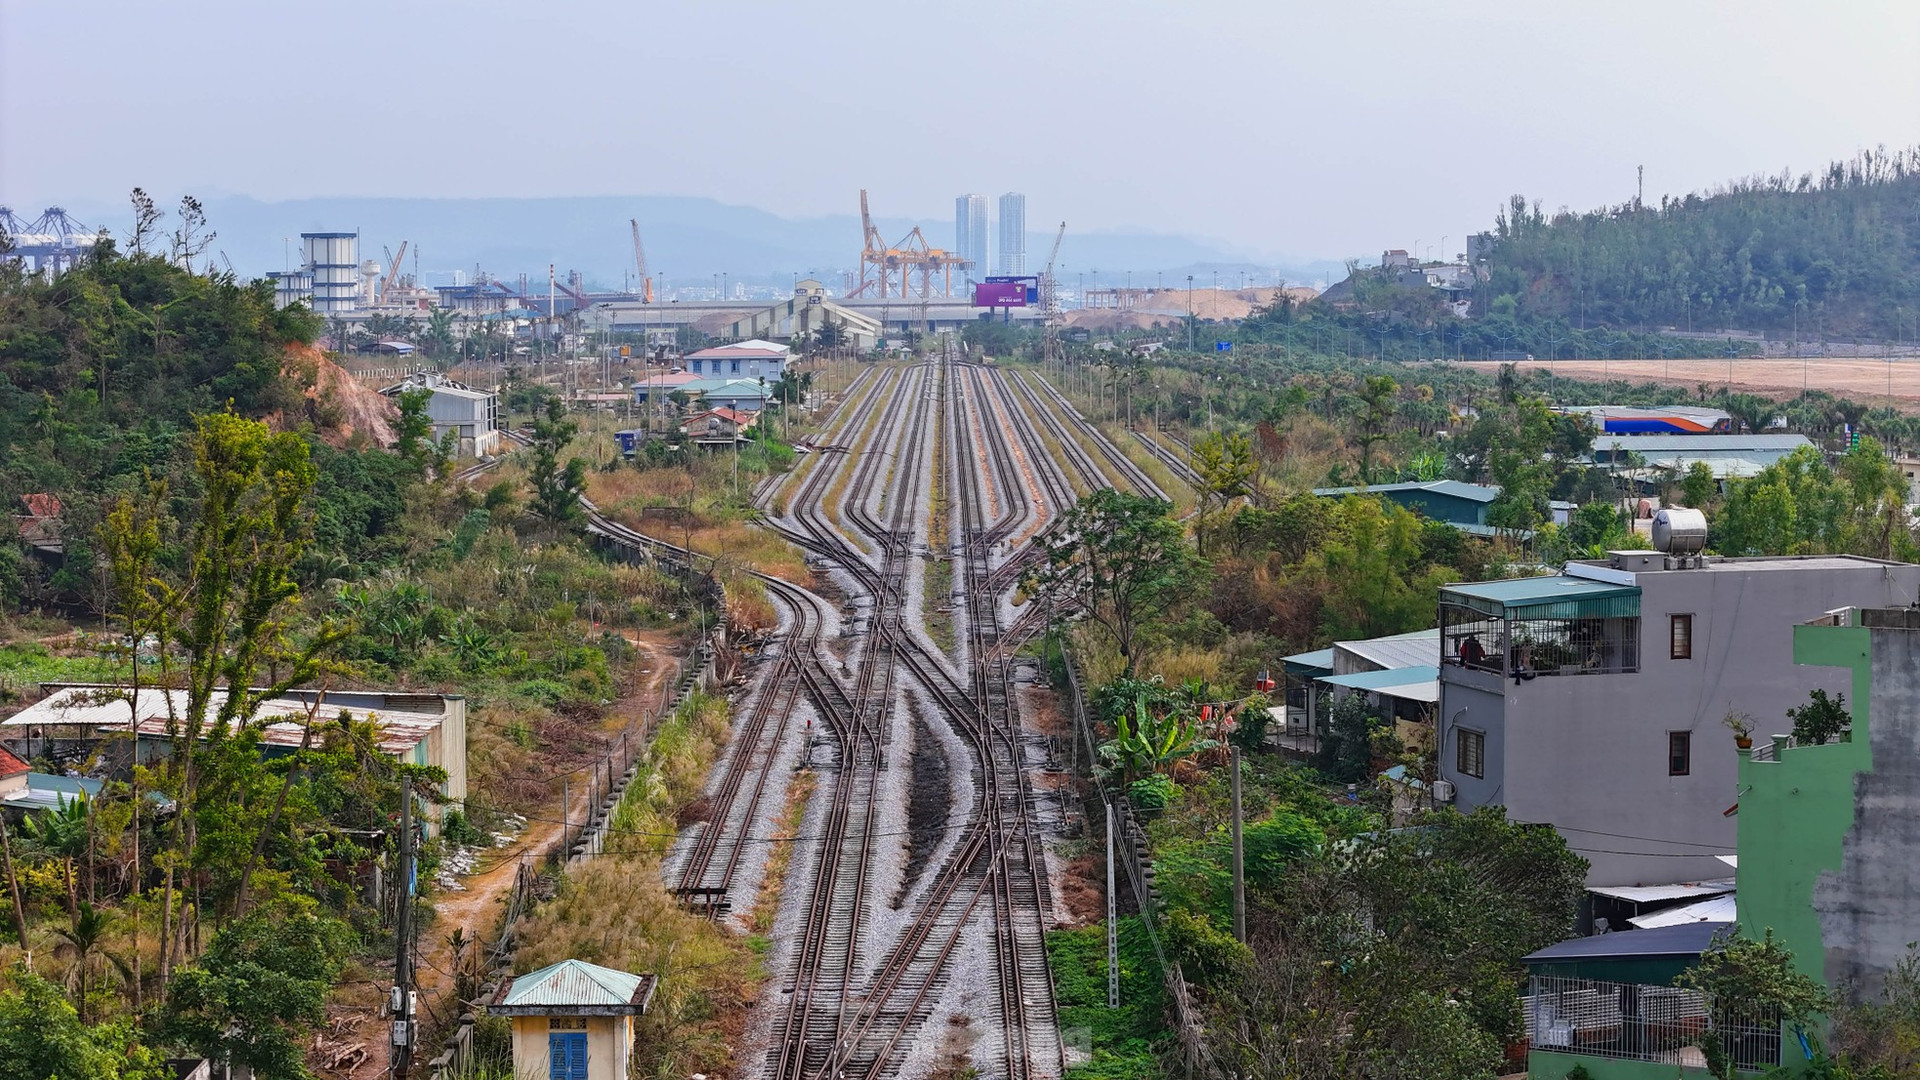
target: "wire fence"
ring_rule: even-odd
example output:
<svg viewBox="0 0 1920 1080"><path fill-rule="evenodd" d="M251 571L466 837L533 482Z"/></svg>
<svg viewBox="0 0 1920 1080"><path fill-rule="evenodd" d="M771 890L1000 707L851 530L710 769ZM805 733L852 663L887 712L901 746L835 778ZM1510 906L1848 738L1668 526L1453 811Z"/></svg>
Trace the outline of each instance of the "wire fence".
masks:
<svg viewBox="0 0 1920 1080"><path fill-rule="evenodd" d="M1778 1011L1716 1012L1699 992L1678 987L1541 975L1532 977L1523 1002L1527 1037L1532 1048L1702 1068L1708 1063L1700 1043L1711 1039L1739 1070L1763 1071L1781 1064L1782 1030Z"/></svg>

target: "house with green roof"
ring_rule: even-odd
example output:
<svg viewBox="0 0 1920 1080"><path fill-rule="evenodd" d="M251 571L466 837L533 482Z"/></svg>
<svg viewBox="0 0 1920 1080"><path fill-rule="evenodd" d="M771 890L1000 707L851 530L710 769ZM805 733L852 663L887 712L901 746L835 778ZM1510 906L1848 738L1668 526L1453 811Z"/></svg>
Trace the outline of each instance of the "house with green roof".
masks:
<svg viewBox="0 0 1920 1080"><path fill-rule="evenodd" d="M513 1076L560 1080L626 1080L634 1035L634 1018L644 1013L658 984L654 975L629 973L570 958L514 978L499 986L487 1012L512 1019Z"/></svg>

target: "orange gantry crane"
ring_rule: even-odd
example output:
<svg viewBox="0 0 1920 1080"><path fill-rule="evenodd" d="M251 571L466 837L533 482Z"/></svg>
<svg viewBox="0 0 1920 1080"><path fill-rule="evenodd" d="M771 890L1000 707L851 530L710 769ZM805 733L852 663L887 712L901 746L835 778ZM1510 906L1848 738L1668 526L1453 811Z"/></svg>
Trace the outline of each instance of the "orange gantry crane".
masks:
<svg viewBox="0 0 1920 1080"><path fill-rule="evenodd" d="M939 274L941 295L951 296L951 269L971 266L970 262L954 252L932 247L917 225L895 245L886 245L870 216L867 191L862 188L860 195L863 236L859 282L848 294L849 298L869 296L930 299L933 295L933 279ZM919 277L917 294L913 287L913 276L917 270Z"/></svg>

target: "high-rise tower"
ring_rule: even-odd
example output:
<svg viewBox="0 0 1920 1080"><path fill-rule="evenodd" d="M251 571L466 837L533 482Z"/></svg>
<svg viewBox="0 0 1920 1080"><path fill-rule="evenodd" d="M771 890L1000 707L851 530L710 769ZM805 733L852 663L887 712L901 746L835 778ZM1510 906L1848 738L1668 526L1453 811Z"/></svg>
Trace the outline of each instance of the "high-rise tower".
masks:
<svg viewBox="0 0 1920 1080"><path fill-rule="evenodd" d="M966 194L956 198L956 233L955 250L972 264L965 270L968 280L979 280L988 275L988 214L986 196L978 194Z"/></svg>
<svg viewBox="0 0 1920 1080"><path fill-rule="evenodd" d="M999 197L999 218L998 273L1004 275L1023 275L1027 273L1026 260L1025 199L1023 194L1010 192Z"/></svg>

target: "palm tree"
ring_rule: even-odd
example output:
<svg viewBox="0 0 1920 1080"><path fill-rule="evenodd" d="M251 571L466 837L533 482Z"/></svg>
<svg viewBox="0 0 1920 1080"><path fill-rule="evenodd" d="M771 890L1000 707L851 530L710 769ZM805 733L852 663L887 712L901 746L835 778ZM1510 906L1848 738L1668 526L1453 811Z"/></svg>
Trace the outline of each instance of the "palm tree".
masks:
<svg viewBox="0 0 1920 1080"><path fill-rule="evenodd" d="M124 978L130 978L130 969L122 958L101 949L115 921L109 911L95 908L91 903L82 901L73 915L71 929L57 928L53 931L61 941L55 952L73 956L74 962L71 973L76 985L76 1007L82 1024L88 1021L88 982L92 958L96 953L107 956Z"/></svg>

